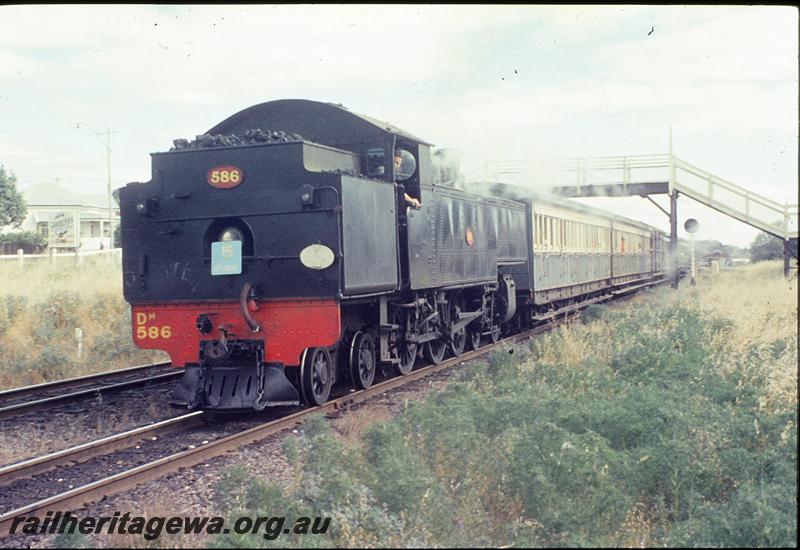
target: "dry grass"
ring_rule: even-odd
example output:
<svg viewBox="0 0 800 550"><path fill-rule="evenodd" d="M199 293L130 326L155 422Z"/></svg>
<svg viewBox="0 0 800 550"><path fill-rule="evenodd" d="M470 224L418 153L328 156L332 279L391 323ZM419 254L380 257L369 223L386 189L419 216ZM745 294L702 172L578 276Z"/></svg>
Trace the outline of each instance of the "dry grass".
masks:
<svg viewBox="0 0 800 550"><path fill-rule="evenodd" d="M690 289L678 298L686 305L694 305L733 322L733 330L726 342L736 355L751 357L754 362L765 369L764 373L768 381L769 392L761 406L773 411L797 406L798 294L798 280L796 275L790 280L783 278L782 262L763 262L734 271L728 271L716 276L708 276L698 281L698 288Z"/></svg>
<svg viewBox="0 0 800 550"><path fill-rule="evenodd" d="M657 546L658 542L657 538L653 536L659 526L655 526L647 512L646 505L641 502L637 502L628 512L620 530L615 534L620 546L626 548L651 548Z"/></svg>
<svg viewBox="0 0 800 550"><path fill-rule="evenodd" d="M778 338L797 338L797 311L798 301L796 276L790 280L783 279L781 262L764 262L732 271L726 271L717 276L707 276L701 279L697 288L687 288L687 292L681 296L681 301L687 305L694 304L714 312L721 316L732 320L735 324L735 337L731 343L742 353L751 345L769 343Z"/></svg>
<svg viewBox="0 0 800 550"><path fill-rule="evenodd" d="M387 405L382 405L376 404L350 411L333 421L333 428L348 445L353 445L363 449L365 446L362 435L368 428L377 423L391 419L395 416L391 408Z"/></svg>
<svg viewBox="0 0 800 550"><path fill-rule="evenodd" d="M136 349L130 335L130 309L122 295L122 273L119 265L104 258L85 258L82 264L76 265L73 258L59 258L53 265L47 260L29 261L22 268L14 261L0 262L0 389L15 387L168 359L164 353ZM82 331L82 348L79 356L75 331L79 327Z"/></svg>
<svg viewBox="0 0 800 550"><path fill-rule="evenodd" d="M104 257L86 257L79 266L72 257L58 257L53 264L48 259L28 260L21 269L16 260L5 260L0 263L0 298L7 296L22 296L33 302L40 300L55 288L76 292L86 299L98 293L107 294L122 295L122 277L121 268L117 260L110 262Z"/></svg>

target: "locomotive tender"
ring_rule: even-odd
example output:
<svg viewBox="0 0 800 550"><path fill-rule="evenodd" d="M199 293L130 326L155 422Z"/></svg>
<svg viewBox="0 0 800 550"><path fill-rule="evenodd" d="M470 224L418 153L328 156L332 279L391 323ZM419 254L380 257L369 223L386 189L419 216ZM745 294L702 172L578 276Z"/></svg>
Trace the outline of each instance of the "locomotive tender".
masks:
<svg viewBox="0 0 800 550"><path fill-rule="evenodd" d="M468 192L432 182L430 144L400 129L333 104L302 100L279 100L256 105L231 116L191 143L178 139L170 152L152 154L152 179L146 183L131 183L120 189L124 295L132 307L133 339L140 348L166 350L175 366L187 369L173 396L176 403L192 408L241 409L304 403L314 405L327 401L332 384L343 379L357 389L371 386L378 366L386 373L408 374L421 354L434 363L490 340L608 295L652 284L663 277L663 235L659 230L593 208L507 186L496 186L493 196ZM422 201L420 210L407 206L405 193Z"/></svg>

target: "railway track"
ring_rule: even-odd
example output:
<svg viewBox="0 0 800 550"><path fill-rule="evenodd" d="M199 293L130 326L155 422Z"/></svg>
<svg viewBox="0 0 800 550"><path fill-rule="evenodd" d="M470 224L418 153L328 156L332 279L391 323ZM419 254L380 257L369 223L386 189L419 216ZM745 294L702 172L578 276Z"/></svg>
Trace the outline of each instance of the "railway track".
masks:
<svg viewBox="0 0 800 550"><path fill-rule="evenodd" d="M424 366L405 376L391 378L374 385L368 389L350 393L319 406L298 411L278 419L267 422L180 452L174 453L15 509L0 515L0 537L6 536L14 518L35 515L46 511L73 510L107 496L128 490L142 483L203 462L299 425L311 414L342 410L403 385L486 354L509 341L523 339L548 330L552 325L546 325L444 361L437 365ZM75 447L0 468L0 491L4 487L55 468L83 461L127 447L158 434L172 432L202 423L203 412L200 411Z"/></svg>
<svg viewBox="0 0 800 550"><path fill-rule="evenodd" d="M508 343L527 339L552 329L563 321L554 317L548 322L532 329L439 363L418 368L407 375L391 378L376 384L365 390L356 391L330 401L321 406L304 409L264 423L196 445L190 445L185 450L169 453L156 459L14 509L0 515L0 537L6 536L14 519L25 516L40 515L48 511L74 510L108 496L126 491L146 482L186 468L191 467L299 425L310 415L342 410L409 383L482 356ZM173 432L200 425L205 413L200 411L192 413L26 461L0 468L0 492L4 487L55 468L86 461L130 446L159 434ZM630 294L616 296L608 295L607 300L628 298ZM566 312L564 317L576 311Z"/></svg>
<svg viewBox="0 0 800 550"><path fill-rule="evenodd" d="M97 396L106 393L177 380L183 372L183 369L172 369L169 362L162 362L101 373L13 389L0 392L0 420L46 409L55 405Z"/></svg>

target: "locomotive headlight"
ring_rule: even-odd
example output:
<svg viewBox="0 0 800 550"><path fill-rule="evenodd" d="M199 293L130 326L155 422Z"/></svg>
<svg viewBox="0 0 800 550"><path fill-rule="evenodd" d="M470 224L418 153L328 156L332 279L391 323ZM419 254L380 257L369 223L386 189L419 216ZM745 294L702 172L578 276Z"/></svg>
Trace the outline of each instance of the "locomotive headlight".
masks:
<svg viewBox="0 0 800 550"><path fill-rule="evenodd" d="M243 241L243 235L241 231L237 228L233 227L229 227L221 230L218 241Z"/></svg>

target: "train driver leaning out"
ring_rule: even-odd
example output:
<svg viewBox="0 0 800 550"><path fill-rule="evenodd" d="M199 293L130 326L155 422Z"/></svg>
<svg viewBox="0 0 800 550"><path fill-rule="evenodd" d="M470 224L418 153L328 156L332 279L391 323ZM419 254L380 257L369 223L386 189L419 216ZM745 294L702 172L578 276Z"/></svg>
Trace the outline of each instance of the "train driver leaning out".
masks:
<svg viewBox="0 0 800 550"><path fill-rule="evenodd" d="M402 153L401 155L400 150L395 150L394 157L394 166L395 178L398 179L398 176L401 172L401 168L403 160ZM412 206L416 209L421 209L421 202L418 198L413 197L406 192L404 196L406 203Z"/></svg>

